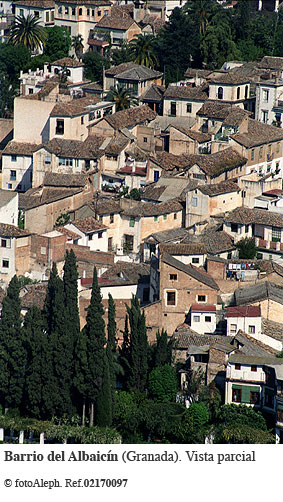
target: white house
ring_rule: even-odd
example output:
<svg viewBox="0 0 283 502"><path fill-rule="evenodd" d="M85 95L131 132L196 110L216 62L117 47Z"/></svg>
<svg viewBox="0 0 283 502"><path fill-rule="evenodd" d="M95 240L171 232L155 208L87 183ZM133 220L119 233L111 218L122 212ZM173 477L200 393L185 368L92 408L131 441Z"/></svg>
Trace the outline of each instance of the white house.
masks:
<svg viewBox="0 0 283 502"><path fill-rule="evenodd" d="M240 330L241 330L250 335L255 337L261 334L261 310L260 306L243 306L227 307L225 316L227 321L227 336L234 336Z"/></svg>
<svg viewBox="0 0 283 502"><path fill-rule="evenodd" d="M91 251L108 251L107 227L98 221L93 217L88 217L80 220L76 220L68 224L64 227L79 235L78 236L78 239L74 239L74 244L78 244L84 246L89 246Z"/></svg>
<svg viewBox="0 0 283 502"><path fill-rule="evenodd" d="M17 2L12 2L14 3L15 13L16 16L22 16L26 17L30 15L38 18L41 24L46 27L54 25L54 20L55 0L17 0Z"/></svg>
<svg viewBox="0 0 283 502"><path fill-rule="evenodd" d="M0 189L0 221L2 224L17 225L18 215L18 192L9 192L5 190Z"/></svg>
<svg viewBox="0 0 283 502"><path fill-rule="evenodd" d="M216 328L216 305L207 305L193 304L191 307L191 328L199 334L214 333Z"/></svg>

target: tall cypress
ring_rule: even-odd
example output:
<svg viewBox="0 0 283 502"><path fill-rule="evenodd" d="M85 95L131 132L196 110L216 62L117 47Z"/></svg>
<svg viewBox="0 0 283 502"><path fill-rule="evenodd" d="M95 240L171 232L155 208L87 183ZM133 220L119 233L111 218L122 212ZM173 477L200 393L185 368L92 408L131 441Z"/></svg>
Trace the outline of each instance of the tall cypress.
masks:
<svg viewBox="0 0 283 502"><path fill-rule="evenodd" d="M119 363L122 369L122 378L121 378L123 385L124 388L128 388L128 382L130 367L130 340L129 327L128 316L126 313L125 320L125 325L123 333L123 341L121 347L119 347Z"/></svg>
<svg viewBox="0 0 283 502"><path fill-rule="evenodd" d="M82 406L82 425L85 426L86 410L86 401L88 397L88 381L89 373L88 368L87 345L87 335L84 329L79 333L75 342L74 351L74 380L73 380L76 397L76 400L80 400L80 406Z"/></svg>
<svg viewBox="0 0 283 502"><path fill-rule="evenodd" d="M156 334L156 341L155 352L154 363L155 367L162 366L166 364L170 364L171 362L171 342L168 343L168 337L167 333L163 328L160 335L159 329Z"/></svg>
<svg viewBox="0 0 283 502"><path fill-rule="evenodd" d="M115 312L116 314L115 304L113 298L110 293L108 296L108 319L107 334L108 332L106 351L108 362L109 370L109 374L113 405L114 403L114 397L116 386L116 378L115 363L117 367L116 337L116 331Z"/></svg>
<svg viewBox="0 0 283 502"><path fill-rule="evenodd" d="M106 342L105 331L105 323L103 317L104 309L103 309L101 293L99 288L96 268L94 267L93 281L92 286L91 300L88 309L84 330L86 337L86 345L88 362L87 369L88 372L86 380L87 388L87 396L91 405L90 410L90 425L93 425L94 421L94 414L97 415L97 400L103 385L105 367L105 346Z"/></svg>
<svg viewBox="0 0 283 502"><path fill-rule="evenodd" d="M21 304L19 294L20 289L18 280L15 275L11 280L8 287L7 294L3 301L0 326L0 390L2 403L5 407L18 408L21 406L24 383L24 376L26 355L23 341L21 323Z"/></svg>
<svg viewBox="0 0 283 502"><path fill-rule="evenodd" d="M130 327L130 366L128 384L128 388L144 392L146 388L148 368L148 345L145 318L144 313L141 313L138 297L134 296L131 301L131 307L126 306L129 317Z"/></svg>
<svg viewBox="0 0 283 502"><path fill-rule="evenodd" d="M112 417L113 397L111 385L110 373L109 368L108 358L106 354L104 354L104 367L103 378L101 388L98 393L96 404L96 425L104 427L111 426L112 422Z"/></svg>

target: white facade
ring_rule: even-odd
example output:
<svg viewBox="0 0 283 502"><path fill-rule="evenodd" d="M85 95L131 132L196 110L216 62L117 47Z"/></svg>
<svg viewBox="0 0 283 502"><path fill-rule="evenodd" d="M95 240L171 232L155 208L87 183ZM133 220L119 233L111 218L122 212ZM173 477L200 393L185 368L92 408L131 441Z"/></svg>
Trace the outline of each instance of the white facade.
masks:
<svg viewBox="0 0 283 502"><path fill-rule="evenodd" d="M232 317L228 316L227 319L227 336L234 336L240 329L246 333L250 336L257 338L261 333L261 316L255 317L246 317L242 316L236 317Z"/></svg>
<svg viewBox="0 0 283 502"><path fill-rule="evenodd" d="M4 0L0 1L0 14L12 14L13 1L9 0Z"/></svg>
<svg viewBox="0 0 283 502"><path fill-rule="evenodd" d="M25 192L32 187L33 160L32 156L24 155L18 155L3 154L2 159L2 189L7 190L17 190L21 192Z"/></svg>
<svg viewBox="0 0 283 502"><path fill-rule="evenodd" d="M204 266L206 259L207 254L192 254L180 255L176 255L172 254L172 258L173 257L183 263L188 265L189 264L193 265L197 267L201 267Z"/></svg>
<svg viewBox="0 0 283 502"><path fill-rule="evenodd" d="M108 247L107 230L106 228L99 230L94 230L91 232L86 233L78 229L74 224L71 223L66 225L64 227L79 235L78 236L78 239L74 239L74 243L83 246L88 246L91 251L101 251L108 252Z"/></svg>
<svg viewBox="0 0 283 502"><path fill-rule="evenodd" d="M206 309L205 311L201 311L201 309L194 309L192 305L191 314L191 328L195 331L200 334L210 333L214 333L216 328L216 310L209 311Z"/></svg>
<svg viewBox="0 0 283 502"><path fill-rule="evenodd" d="M20 4L14 4L15 6L15 16L22 16L26 17L29 15L35 16L39 19L41 24L47 27L50 26L54 25L54 7L48 7L44 8L36 6L26 5L25 5L23 1L23 5L19 3Z"/></svg>
<svg viewBox="0 0 283 502"><path fill-rule="evenodd" d="M17 225L18 217L18 193L8 194L12 196L8 198L6 198L5 194L7 194L6 190L3 195L3 190L0 190L0 223L5 224Z"/></svg>
<svg viewBox="0 0 283 502"><path fill-rule="evenodd" d="M255 118L260 121L271 125L275 122L279 124L282 128L283 120L283 79L276 79L272 81L268 81L257 84L256 95L256 111Z"/></svg>
<svg viewBox="0 0 283 502"><path fill-rule="evenodd" d="M16 274L15 261L15 257L16 239L13 237L9 237L1 236L0 239L0 280L6 284L10 282L11 278Z"/></svg>

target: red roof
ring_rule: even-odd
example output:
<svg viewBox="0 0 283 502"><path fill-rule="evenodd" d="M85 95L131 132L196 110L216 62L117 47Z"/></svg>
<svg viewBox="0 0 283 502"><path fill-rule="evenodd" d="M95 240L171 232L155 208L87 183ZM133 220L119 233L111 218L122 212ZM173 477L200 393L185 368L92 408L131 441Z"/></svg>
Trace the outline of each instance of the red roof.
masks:
<svg viewBox="0 0 283 502"><path fill-rule="evenodd" d="M278 195L283 195L283 190L281 189L273 189L268 191L267 191L262 194L265 195L269 196L276 195L274 196Z"/></svg>
<svg viewBox="0 0 283 502"><path fill-rule="evenodd" d="M93 278L81 278L81 285L84 286L91 286L93 281ZM111 282L111 280L106 278L98 278L98 284L104 284L110 282Z"/></svg>
<svg viewBox="0 0 283 502"><path fill-rule="evenodd" d="M145 176L146 174L146 168L138 167L137 166L133 172L133 170L132 166L125 166L119 170L120 173L141 175Z"/></svg>
<svg viewBox="0 0 283 502"><path fill-rule="evenodd" d="M216 305L207 305L193 304L191 307L191 311L194 312L216 312Z"/></svg>
<svg viewBox="0 0 283 502"><path fill-rule="evenodd" d="M234 307L228 307L226 310L226 315L225 313L226 318L229 317L261 317L261 310L260 306L238 306Z"/></svg>

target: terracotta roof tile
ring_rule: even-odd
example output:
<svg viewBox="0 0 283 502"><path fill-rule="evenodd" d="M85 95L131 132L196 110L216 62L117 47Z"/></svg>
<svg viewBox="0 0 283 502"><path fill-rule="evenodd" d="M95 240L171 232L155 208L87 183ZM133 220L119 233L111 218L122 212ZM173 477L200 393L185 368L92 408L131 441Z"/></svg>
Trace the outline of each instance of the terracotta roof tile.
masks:
<svg viewBox="0 0 283 502"><path fill-rule="evenodd" d="M15 155L32 156L34 151L38 148L38 144L24 143L14 141L10 141L4 149L2 154L11 155Z"/></svg>
<svg viewBox="0 0 283 502"><path fill-rule="evenodd" d="M64 116L62 117L70 116L70 117L90 112L91 110L88 106L96 104L102 101L102 98L92 96L88 95L90 96L80 98L78 99L74 99L70 102L64 103L56 103L50 115L50 116L55 117Z"/></svg>
<svg viewBox="0 0 283 502"><path fill-rule="evenodd" d="M75 68L84 66L84 62L80 62L75 59L67 57L64 58L62 58L51 63L49 64L52 66L65 66Z"/></svg>
<svg viewBox="0 0 283 502"><path fill-rule="evenodd" d="M228 317L261 317L261 310L260 306L236 306L232 307L227 307L225 315L226 319Z"/></svg>
<svg viewBox="0 0 283 502"><path fill-rule="evenodd" d="M182 205L177 201L171 200L171 201L159 203L157 204L149 202L142 202L135 206L131 208L125 209L122 214L126 216L141 217L147 217L156 216L178 212L182 210Z"/></svg>
<svg viewBox="0 0 283 502"><path fill-rule="evenodd" d="M205 254L206 252L205 246L201 243L195 242L189 242L187 243L168 243L160 244L159 248L161 252L165 252L171 255L186 255Z"/></svg>
<svg viewBox="0 0 283 502"><path fill-rule="evenodd" d="M251 224L255 223L283 228L283 215L262 209L254 209L243 207L238 208L230 212L225 214L224 221L233 223L244 224Z"/></svg>
<svg viewBox="0 0 283 502"><path fill-rule="evenodd" d="M189 100L204 101L208 99L208 95L204 91L202 87L194 87L183 86L169 85L164 94L164 99L168 98L172 98Z"/></svg>
<svg viewBox="0 0 283 502"><path fill-rule="evenodd" d="M22 237L30 235L30 232L21 229L13 225L8 224L0 223L0 236L5 237Z"/></svg>
<svg viewBox="0 0 283 502"><path fill-rule="evenodd" d="M124 31L129 29L133 24L136 24L134 20L131 18L126 17L122 18L123 17L117 17L106 15L97 23L96 24L96 28L100 28L111 29L120 30Z"/></svg>
<svg viewBox="0 0 283 502"><path fill-rule="evenodd" d="M191 167L196 164L208 175L213 176L211 177L217 176L226 171L246 164L247 159L241 155L235 150L230 147L222 151L207 155L187 155L187 166Z"/></svg>
<svg viewBox="0 0 283 502"><path fill-rule="evenodd" d="M157 113L152 110L148 105L142 105L140 106L134 107L124 110L118 112L112 115L104 117L104 121L105 120L115 129L121 129L130 127L134 127L136 125L156 119Z"/></svg>
<svg viewBox="0 0 283 502"><path fill-rule="evenodd" d="M88 217L86 218L72 221L72 225L73 225L81 231L87 234L102 230L106 230L108 228L107 227L93 217Z"/></svg>
<svg viewBox="0 0 283 502"><path fill-rule="evenodd" d="M249 118L248 121L248 129L247 133L239 133L231 135L231 138L240 144L248 148L276 141L279 141L283 139L283 130L274 126L263 123L253 119Z"/></svg>
<svg viewBox="0 0 283 502"><path fill-rule="evenodd" d="M215 196L226 193L235 192L239 192L240 191L240 187L235 183L231 181L223 181L223 182L215 184L203 185L198 185L197 189L201 191L204 194L210 196Z"/></svg>

